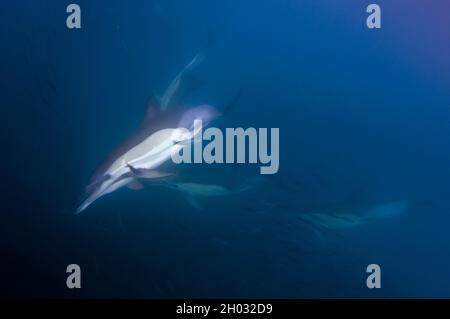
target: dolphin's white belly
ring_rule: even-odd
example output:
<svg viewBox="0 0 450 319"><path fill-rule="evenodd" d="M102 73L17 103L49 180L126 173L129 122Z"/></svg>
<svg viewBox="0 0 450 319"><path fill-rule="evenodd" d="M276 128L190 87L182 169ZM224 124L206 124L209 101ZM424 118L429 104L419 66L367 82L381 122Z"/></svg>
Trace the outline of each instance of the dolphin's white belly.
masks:
<svg viewBox="0 0 450 319"><path fill-rule="evenodd" d="M130 173L129 165L139 169L151 169L156 168L171 157L172 152L179 152L183 145L175 144L179 139L185 136L187 130L181 129L164 129L156 132L121 156L112 164L105 174L109 174L111 178L103 183L96 193L96 199L102 196L112 192L126 185L134 179L130 178L122 178L123 175Z"/></svg>
<svg viewBox="0 0 450 319"><path fill-rule="evenodd" d="M140 143L119 157L114 162L107 171L106 174L109 174L114 177L118 177L125 173L129 172L127 165L130 165L136 168L152 169L157 167L170 158L170 156L173 151L178 149L178 145L174 144L185 134L185 130L176 128L177 129L165 129L157 131Z"/></svg>
<svg viewBox="0 0 450 319"><path fill-rule="evenodd" d="M105 174L109 174L111 177L108 181L104 182L98 191L98 197L108 194L124 186L130 182L133 178L123 178L123 174L128 174L130 171L127 164L139 169L151 169L156 168L170 158L172 152L180 150L183 146L175 143L186 130L180 129L164 129L156 132L118 158L110 167Z"/></svg>

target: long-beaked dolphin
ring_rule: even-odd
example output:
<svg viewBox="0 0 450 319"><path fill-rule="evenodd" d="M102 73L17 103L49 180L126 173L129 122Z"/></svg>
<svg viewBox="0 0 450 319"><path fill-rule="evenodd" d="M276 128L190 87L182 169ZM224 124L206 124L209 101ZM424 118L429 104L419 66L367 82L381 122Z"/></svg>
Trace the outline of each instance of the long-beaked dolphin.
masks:
<svg viewBox="0 0 450 319"><path fill-rule="evenodd" d="M175 94L179 91L180 85L183 79L186 75L197 67L204 59L206 55L204 52L200 52L181 70L171 82L167 88L159 99L159 103L161 111L166 111L173 101Z"/></svg>
<svg viewBox="0 0 450 319"><path fill-rule="evenodd" d="M139 179L157 179L167 177L173 174L156 170L159 166L168 160L173 152L178 152L189 143L200 132L194 131L194 120L201 120L205 127L221 113L215 108L207 104L183 110L173 110L162 112L156 105L156 101L149 104L145 118L137 132L111 153L103 164L98 168L86 189L85 198L76 210L77 214L81 212L99 198L124 186L128 186L133 189L139 188Z"/></svg>
<svg viewBox="0 0 450 319"><path fill-rule="evenodd" d="M205 198L210 197L223 197L247 191L251 189L256 185L255 181L251 180L236 187L228 187L218 184L208 184L204 183L188 182L164 181L161 185L177 191L181 193L186 199L190 205L198 209L201 209L201 205L197 202L197 198L201 197Z"/></svg>
<svg viewBox="0 0 450 319"><path fill-rule="evenodd" d="M337 230L358 226L364 224L377 220L381 218L395 216L403 214L408 209L409 203L405 200L399 200L397 201L389 202L373 206L365 209L359 210L350 209L333 212L322 212L302 213L297 216L300 220L307 223L312 226L320 229Z"/></svg>
<svg viewBox="0 0 450 319"><path fill-rule="evenodd" d="M170 188L182 193L190 205L198 209L201 209L201 205L197 202L197 197L217 197L226 196L232 194L233 190L230 189L221 185L208 184L204 184L185 182L176 182L170 183L168 181L165 185Z"/></svg>

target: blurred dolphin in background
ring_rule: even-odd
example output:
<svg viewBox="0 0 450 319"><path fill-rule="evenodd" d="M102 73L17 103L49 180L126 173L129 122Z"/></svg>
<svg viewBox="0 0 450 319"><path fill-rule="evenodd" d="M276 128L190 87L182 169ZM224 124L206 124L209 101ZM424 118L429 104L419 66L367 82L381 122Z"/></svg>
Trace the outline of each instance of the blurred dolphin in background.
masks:
<svg viewBox="0 0 450 319"><path fill-rule="evenodd" d="M297 215L298 219L313 227L328 230L339 230L362 225L383 218L397 216L406 212L410 206L407 200L399 200L380 204L363 209L353 208L334 210L331 209L327 212L319 212L301 213Z"/></svg>
<svg viewBox="0 0 450 319"><path fill-rule="evenodd" d="M197 198L204 197L202 198L211 197L218 197L229 196L238 193L244 192L250 190L255 185L252 183L244 183L236 187L227 187L222 185L216 184L210 184L190 182L171 182L165 181L162 185L179 192L186 198L190 205L198 209L201 209L201 205L198 203Z"/></svg>

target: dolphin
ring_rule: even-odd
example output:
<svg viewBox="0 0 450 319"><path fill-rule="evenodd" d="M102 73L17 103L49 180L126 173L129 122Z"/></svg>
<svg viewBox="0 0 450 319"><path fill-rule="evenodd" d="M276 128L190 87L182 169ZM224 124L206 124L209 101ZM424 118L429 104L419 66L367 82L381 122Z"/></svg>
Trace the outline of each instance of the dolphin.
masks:
<svg viewBox="0 0 450 319"><path fill-rule="evenodd" d="M159 99L159 102L161 111L166 111L171 104L176 93L179 89L183 78L190 72L196 68L205 58L206 54L202 52L200 52L181 70L171 82L163 94Z"/></svg>
<svg viewBox="0 0 450 319"><path fill-rule="evenodd" d="M191 182L174 182L164 181L162 185L179 192L184 195L189 204L197 209L201 209L201 207L197 201L197 197L223 197L247 191L251 189L254 185L250 183L245 183L237 187L233 188L226 187L222 185L214 184L207 184Z"/></svg>
<svg viewBox="0 0 450 319"><path fill-rule="evenodd" d="M151 180L169 177L174 174L160 171L156 169L170 158L173 152L178 152L192 141L199 132L194 130L194 120L201 120L203 125L206 126L221 114L217 109L207 104L183 110L174 110L163 112L157 107L156 102L149 104L144 120L140 128L128 139L107 157L104 163L97 169L86 188L84 199L78 207L75 213L80 213L99 198L120 188L127 186L132 189L137 189L141 188L140 180Z"/></svg>
<svg viewBox="0 0 450 319"><path fill-rule="evenodd" d="M171 183L167 182L163 185L180 192L184 195L189 204L195 208L202 209L201 205L197 201L197 197L215 197L231 195L234 191L226 187L220 185L208 184L193 183L187 182L177 182Z"/></svg>
<svg viewBox="0 0 450 319"><path fill-rule="evenodd" d="M408 208L408 201L404 200L399 200L397 201L389 202L377 205L358 211L327 212L309 213L302 213L297 216L300 220L318 228L332 230L338 230L357 226L371 222L382 218L400 215L404 213Z"/></svg>

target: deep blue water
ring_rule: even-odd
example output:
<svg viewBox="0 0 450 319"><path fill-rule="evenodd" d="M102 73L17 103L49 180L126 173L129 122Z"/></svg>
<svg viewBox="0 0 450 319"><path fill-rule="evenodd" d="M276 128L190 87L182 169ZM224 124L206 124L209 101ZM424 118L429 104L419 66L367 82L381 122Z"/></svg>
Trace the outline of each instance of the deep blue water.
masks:
<svg viewBox="0 0 450 319"><path fill-rule="evenodd" d="M365 25L367 1L283 0L236 1L122 0L77 1L82 10L82 29L70 30L65 27L67 1L20 1L0 4L1 170L0 295L22 297L119 297L132 298L201 297L450 297L450 232L450 138L450 23L445 14L450 8L446 1L377 1L382 7L382 29L369 31ZM257 180L250 191L225 197L200 199L202 209L193 208L180 193L153 185L135 193L125 188L100 199L79 216L70 213L97 165L141 123L148 99L154 91L161 93L175 75L198 52L207 48L207 57L198 70L202 85L186 97L186 104L208 103L219 107L229 102L239 89L243 92L238 104L216 124L222 127L280 127L280 169L277 175L259 178L257 166L215 165L187 165L173 169L188 179L236 185ZM319 234L297 218L300 213L332 211L387 202L400 199L409 202L408 210L399 216L390 216L342 230L321 230ZM82 290L66 289L66 265L78 263L82 270ZM382 289L366 288L366 265L378 263L382 270Z"/></svg>

